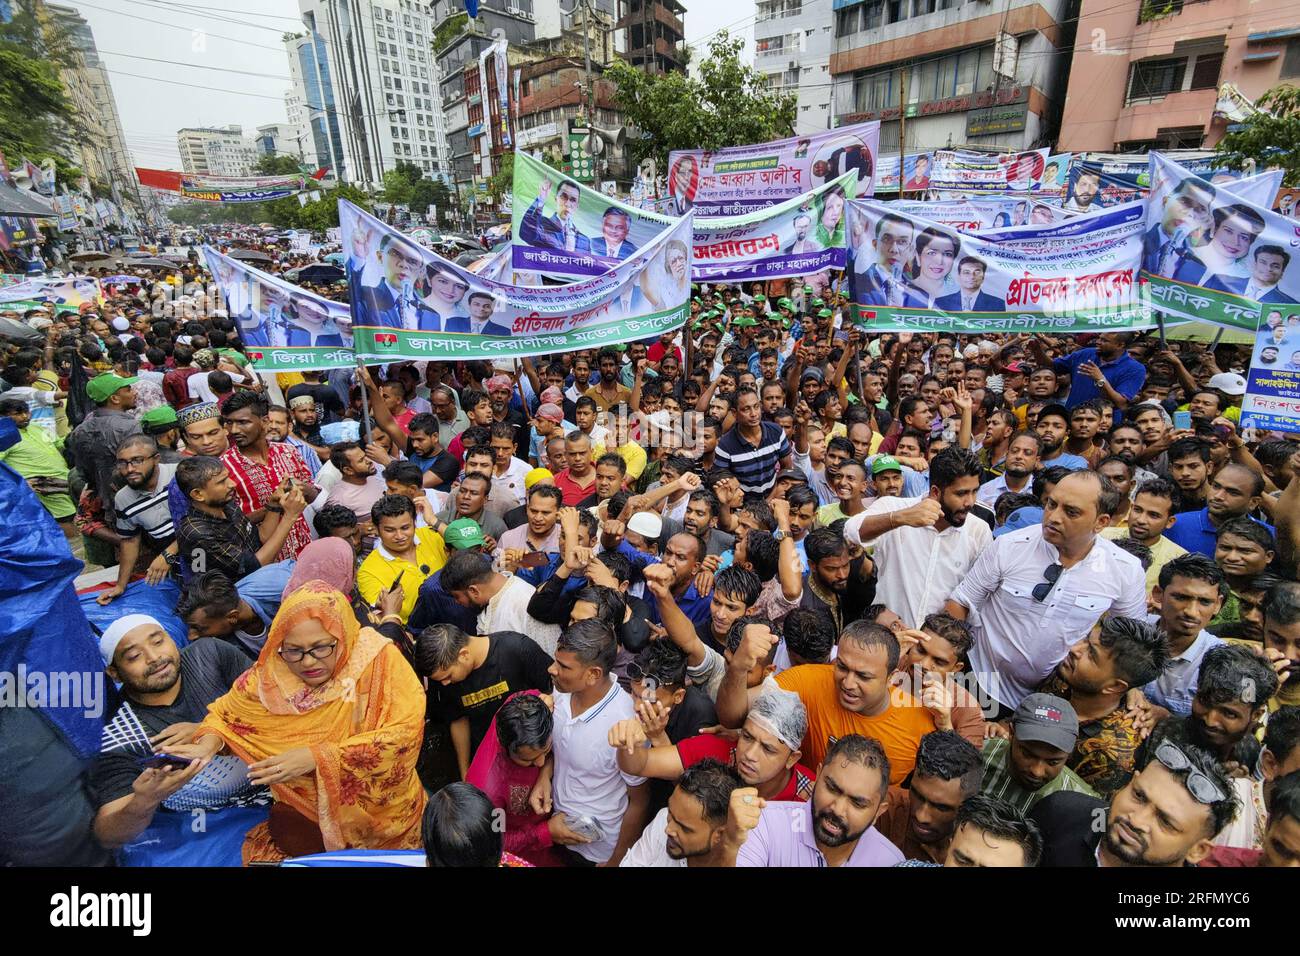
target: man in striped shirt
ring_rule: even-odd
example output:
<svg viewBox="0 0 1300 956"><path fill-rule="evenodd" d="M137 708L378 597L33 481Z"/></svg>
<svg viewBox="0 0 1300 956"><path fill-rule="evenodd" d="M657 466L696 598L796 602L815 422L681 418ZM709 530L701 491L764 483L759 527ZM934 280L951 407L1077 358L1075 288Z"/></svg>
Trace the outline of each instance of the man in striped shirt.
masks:
<svg viewBox="0 0 1300 956"><path fill-rule="evenodd" d="M719 439L715 452L715 462L719 467L727 469L734 475L745 492L765 494L774 486L778 470L792 467L792 448L784 430L776 423L763 421L760 397L752 387L739 388L735 406L736 422L734 427Z"/></svg>
<svg viewBox="0 0 1300 956"><path fill-rule="evenodd" d="M117 583L97 597L98 604L105 605L124 593L143 552L153 556L147 565L146 579L151 586L160 583L169 573L168 555L174 556L178 548L167 500L167 488L178 465L161 463L159 446L153 438L140 434L127 437L116 451L116 468L127 484L114 494L115 516L114 529L121 538Z"/></svg>
<svg viewBox="0 0 1300 956"><path fill-rule="evenodd" d="M1011 718L1008 737L997 736L986 738L982 753L984 771L981 793L1006 802L1024 814L1040 800L1054 793L1065 791L1097 796L1096 792L1065 765L1076 744L1079 731L1078 718L1070 703L1051 694L1033 693L1024 697Z"/></svg>

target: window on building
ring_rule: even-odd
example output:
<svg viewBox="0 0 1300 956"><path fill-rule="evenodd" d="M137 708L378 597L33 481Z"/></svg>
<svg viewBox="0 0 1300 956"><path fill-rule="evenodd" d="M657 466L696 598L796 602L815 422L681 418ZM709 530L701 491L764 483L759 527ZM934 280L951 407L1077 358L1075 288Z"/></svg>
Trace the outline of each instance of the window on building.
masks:
<svg viewBox="0 0 1300 956"><path fill-rule="evenodd" d="M836 14L835 35L839 37L851 35L861 29L860 22L860 6L855 5L846 9L839 10Z"/></svg>
<svg viewBox="0 0 1300 956"><path fill-rule="evenodd" d="M1222 51L1201 54L1196 57L1192 73L1190 89L1195 90L1217 88L1224 55Z"/></svg>
<svg viewBox="0 0 1300 956"><path fill-rule="evenodd" d="M884 0L869 0L863 7L863 28L869 30L878 28L884 24Z"/></svg>
<svg viewBox="0 0 1300 956"><path fill-rule="evenodd" d="M1173 58L1143 61L1133 64L1128 95L1128 102L1161 97L1182 90L1187 66L1187 58Z"/></svg>
<svg viewBox="0 0 1300 956"><path fill-rule="evenodd" d="M393 82L394 88L397 89L402 89L402 80L394 78Z"/></svg>
<svg viewBox="0 0 1300 956"><path fill-rule="evenodd" d="M890 24L898 22L906 17L905 11L908 0L885 0L886 23Z"/></svg>
<svg viewBox="0 0 1300 956"><path fill-rule="evenodd" d="M386 74L382 79L383 85L385 89L390 89L392 88L390 79Z"/></svg>

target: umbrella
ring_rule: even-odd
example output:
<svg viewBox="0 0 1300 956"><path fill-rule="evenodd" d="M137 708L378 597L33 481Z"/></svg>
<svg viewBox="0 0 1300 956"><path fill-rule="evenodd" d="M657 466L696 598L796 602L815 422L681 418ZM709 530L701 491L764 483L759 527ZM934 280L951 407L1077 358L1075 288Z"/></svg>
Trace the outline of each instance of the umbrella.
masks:
<svg viewBox="0 0 1300 956"><path fill-rule="evenodd" d="M114 258L110 253L94 250L78 252L67 257L72 261L82 262L103 259L110 259Z"/></svg>
<svg viewBox="0 0 1300 956"><path fill-rule="evenodd" d="M229 253L230 258L243 261L270 263L274 261L271 256L259 251L244 249L235 249Z"/></svg>
<svg viewBox="0 0 1300 956"><path fill-rule="evenodd" d="M165 269L170 270L176 268L176 264L165 259L151 258L132 259L129 264L131 268L159 269Z"/></svg>
<svg viewBox="0 0 1300 956"><path fill-rule="evenodd" d="M39 345L45 342L45 334L19 321L11 319L0 317L0 338L15 342L21 345Z"/></svg>
<svg viewBox="0 0 1300 956"><path fill-rule="evenodd" d="M315 263L303 267L286 274L291 277L291 281L298 282L328 282L337 281L345 278L345 272L337 266Z"/></svg>

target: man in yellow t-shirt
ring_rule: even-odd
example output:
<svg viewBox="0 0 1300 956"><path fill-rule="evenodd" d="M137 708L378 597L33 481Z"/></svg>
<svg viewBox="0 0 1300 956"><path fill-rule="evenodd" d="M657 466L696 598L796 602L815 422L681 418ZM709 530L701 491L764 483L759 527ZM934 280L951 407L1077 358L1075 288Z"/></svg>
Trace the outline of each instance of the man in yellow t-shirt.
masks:
<svg viewBox="0 0 1300 956"><path fill-rule="evenodd" d="M378 535L375 548L362 563L357 573L357 589L366 603L375 604L381 590L390 589L399 578L403 594L403 603L399 615L404 625L416 604L421 585L447 562L447 553L444 540L438 532L428 527L416 528L416 509L411 499L398 495L385 495L372 507L372 519Z"/></svg>
<svg viewBox="0 0 1300 956"><path fill-rule="evenodd" d="M640 478L646 467L648 460L646 451L642 446L631 439L632 412L629 406L621 404L612 408L606 416L606 426L610 433L609 437L614 449L623 459L627 467L626 475L629 483L634 482ZM606 453L606 443L602 442L593 446L593 459L598 461L601 456Z"/></svg>

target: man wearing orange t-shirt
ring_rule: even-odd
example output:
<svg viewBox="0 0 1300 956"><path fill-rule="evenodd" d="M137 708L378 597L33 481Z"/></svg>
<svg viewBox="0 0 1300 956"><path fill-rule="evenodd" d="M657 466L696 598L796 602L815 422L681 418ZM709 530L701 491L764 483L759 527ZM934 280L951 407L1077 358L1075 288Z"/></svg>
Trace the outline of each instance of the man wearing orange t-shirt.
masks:
<svg viewBox="0 0 1300 956"><path fill-rule="evenodd" d="M835 740L853 734L874 738L881 744L890 761L890 784L899 784L912 770L921 737L937 728L929 711L912 696L896 689L891 693L889 678L897 666L900 653L899 642L888 628L866 621L854 621L840 635L837 658L830 664L801 665L782 672L775 679L780 688L798 693L807 711L808 727L801 749L802 757L809 765L818 766ZM718 717L724 726L738 726L745 716L749 701L744 677L776 638L765 625L749 625L738 650L731 658L716 701Z"/></svg>

